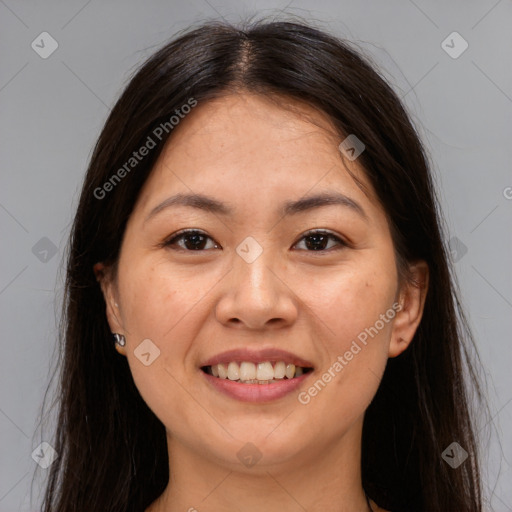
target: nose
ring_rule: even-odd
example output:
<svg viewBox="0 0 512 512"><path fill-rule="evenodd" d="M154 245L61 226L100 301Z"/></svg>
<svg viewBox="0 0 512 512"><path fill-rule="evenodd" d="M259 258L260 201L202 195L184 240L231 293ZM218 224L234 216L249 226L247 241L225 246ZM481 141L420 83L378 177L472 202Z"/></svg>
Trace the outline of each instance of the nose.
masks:
<svg viewBox="0 0 512 512"><path fill-rule="evenodd" d="M292 325L295 321L298 315L297 305L298 301L282 270L284 266L279 266L271 254L266 255L264 251L254 262L248 263L237 255L234 256L233 269L225 278L222 296L216 306L216 316L217 320L227 326L255 330L266 330L270 328L281 328Z"/></svg>

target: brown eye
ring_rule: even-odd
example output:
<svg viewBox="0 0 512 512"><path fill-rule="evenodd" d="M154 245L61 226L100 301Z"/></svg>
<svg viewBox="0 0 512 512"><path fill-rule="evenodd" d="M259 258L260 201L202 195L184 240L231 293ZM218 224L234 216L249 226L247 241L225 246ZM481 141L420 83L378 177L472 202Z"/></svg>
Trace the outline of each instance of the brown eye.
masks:
<svg viewBox="0 0 512 512"><path fill-rule="evenodd" d="M337 236L329 232L325 231L315 230L317 231L311 231L302 237L300 241L305 240L305 244L306 250L311 251L319 251L324 252L329 250L334 247L327 247L330 240L335 240L335 246L341 247L345 247L348 245Z"/></svg>
<svg viewBox="0 0 512 512"><path fill-rule="evenodd" d="M210 237L199 231L195 230L184 230L173 236L163 244L167 247L172 246L178 246L178 248L188 251L200 251L206 250L210 249L205 247L207 240L212 240ZM214 248L219 246L214 243Z"/></svg>
<svg viewBox="0 0 512 512"><path fill-rule="evenodd" d="M179 249L187 251L200 251L209 250L213 248L220 248L219 244L213 243L213 246L207 247L208 241L214 241L211 237L198 230L184 230L174 235L162 245L168 247L174 246ZM305 249L309 252L313 251L318 252L326 252L337 247L340 248L348 246L341 238L327 231L315 230L317 231L311 231L304 235L293 247L297 246L300 242L304 241Z"/></svg>

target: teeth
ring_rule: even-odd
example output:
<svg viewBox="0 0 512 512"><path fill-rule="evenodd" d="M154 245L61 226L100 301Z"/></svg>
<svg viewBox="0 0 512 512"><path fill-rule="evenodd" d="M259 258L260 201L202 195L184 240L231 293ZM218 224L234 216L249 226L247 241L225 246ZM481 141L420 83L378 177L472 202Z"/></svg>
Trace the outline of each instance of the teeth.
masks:
<svg viewBox="0 0 512 512"><path fill-rule="evenodd" d="M284 362L280 361L276 363L274 369L274 378L277 379L282 379L285 377L286 371L286 366Z"/></svg>
<svg viewBox="0 0 512 512"><path fill-rule="evenodd" d="M242 362L240 366L240 379L244 381L248 381L256 379L256 367L254 363L250 362Z"/></svg>
<svg viewBox="0 0 512 512"><path fill-rule="evenodd" d="M239 364L235 361L228 364L219 364L210 366L212 375L221 379L226 379L248 383L252 383L265 384L278 381L285 378L290 379L301 376L304 372L304 368L280 361L276 362L273 367L272 362L267 361L256 364L249 362L243 362Z"/></svg>
<svg viewBox="0 0 512 512"><path fill-rule="evenodd" d="M228 366L227 375L228 379L231 380L238 380L240 377L240 370L238 364L234 362L230 362Z"/></svg>
<svg viewBox="0 0 512 512"><path fill-rule="evenodd" d="M218 377L222 379L226 379L227 377L227 369L223 364L219 364L215 366L219 367L218 368ZM213 371L212 372L213 374Z"/></svg>
<svg viewBox="0 0 512 512"><path fill-rule="evenodd" d="M293 364L287 364L286 367L286 377L289 379L293 378L295 373L295 365Z"/></svg>
<svg viewBox="0 0 512 512"><path fill-rule="evenodd" d="M269 362L265 362L263 363L258 363L256 376L257 380L263 381L268 380L272 380L274 377L274 371L271 363Z"/></svg>

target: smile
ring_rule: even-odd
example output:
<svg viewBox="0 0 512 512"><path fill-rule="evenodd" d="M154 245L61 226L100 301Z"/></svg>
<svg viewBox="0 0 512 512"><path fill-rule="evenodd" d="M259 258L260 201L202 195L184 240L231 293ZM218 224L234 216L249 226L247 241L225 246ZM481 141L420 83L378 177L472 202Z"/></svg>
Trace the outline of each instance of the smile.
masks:
<svg viewBox="0 0 512 512"><path fill-rule="evenodd" d="M227 363L221 363L203 367L202 370L209 375L219 379L227 379L231 381L246 384L257 384L261 385L278 383L283 380L287 380L297 378L308 372L312 371L313 368L297 366L291 363L286 363L283 361L267 361L256 363L245 361L240 363L234 361Z"/></svg>
<svg viewBox="0 0 512 512"><path fill-rule="evenodd" d="M259 403L272 402L298 391L303 382L313 374L313 367L302 367L280 361L265 361L260 363L244 362L221 363L202 367L200 372L206 380L207 385L214 391L237 401Z"/></svg>

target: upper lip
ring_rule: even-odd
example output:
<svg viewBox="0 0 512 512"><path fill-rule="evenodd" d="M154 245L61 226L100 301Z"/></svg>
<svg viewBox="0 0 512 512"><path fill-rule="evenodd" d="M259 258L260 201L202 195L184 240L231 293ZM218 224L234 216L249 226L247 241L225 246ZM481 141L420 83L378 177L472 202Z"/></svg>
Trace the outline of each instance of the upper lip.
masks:
<svg viewBox="0 0 512 512"><path fill-rule="evenodd" d="M282 361L289 364L306 368L313 368L313 364L309 361L302 358L290 352L281 349L269 348L257 350L246 349L233 349L216 355L203 362L200 366L212 366L220 363L225 364L231 362L248 362L257 363L269 361Z"/></svg>

